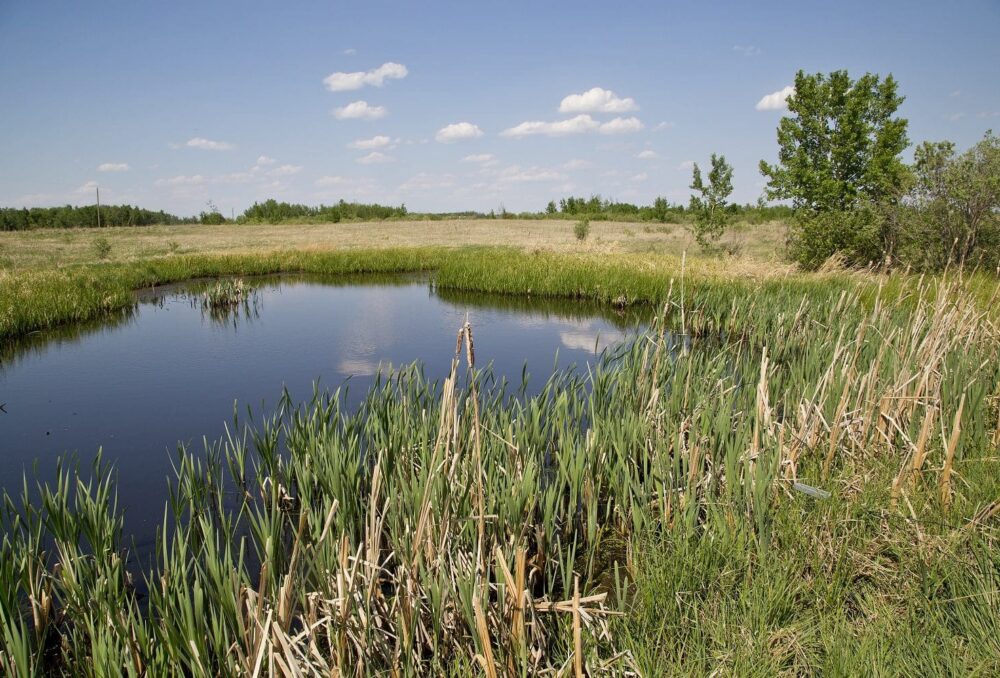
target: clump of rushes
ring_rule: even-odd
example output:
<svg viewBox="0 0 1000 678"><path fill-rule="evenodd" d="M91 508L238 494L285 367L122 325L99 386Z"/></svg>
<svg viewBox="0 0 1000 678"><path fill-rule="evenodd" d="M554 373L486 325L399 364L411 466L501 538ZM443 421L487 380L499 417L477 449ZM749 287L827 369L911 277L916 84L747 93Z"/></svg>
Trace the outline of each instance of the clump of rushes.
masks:
<svg viewBox="0 0 1000 678"><path fill-rule="evenodd" d="M585 240L589 234L590 228L589 219L585 218L579 220L574 227L574 233L577 239L581 241Z"/></svg>
<svg viewBox="0 0 1000 678"><path fill-rule="evenodd" d="M231 308L245 304L254 290L241 278L220 280L207 289L202 296L202 302L203 308L217 310Z"/></svg>
<svg viewBox="0 0 1000 678"><path fill-rule="evenodd" d="M474 368L471 327L461 328L449 377L441 384L429 383L416 365L378 382L357 411L346 411L339 390L296 407L286 395L273 416L196 454L182 448L154 559L147 572L148 599L136 596L123 553L122 515L108 470L98 466L92 478L64 467L56 484L2 499L4 538L0 546L0 671L7 674L256 675L274 674L535 675L541 672L743 674L993 674L1000 635L997 444L1000 439L1000 331L950 283L909 296L784 296L681 297L673 287L651 332L608 356L585 376L572 371L554 373L537 397L523 398ZM831 492L827 499L797 491L803 484Z"/></svg>

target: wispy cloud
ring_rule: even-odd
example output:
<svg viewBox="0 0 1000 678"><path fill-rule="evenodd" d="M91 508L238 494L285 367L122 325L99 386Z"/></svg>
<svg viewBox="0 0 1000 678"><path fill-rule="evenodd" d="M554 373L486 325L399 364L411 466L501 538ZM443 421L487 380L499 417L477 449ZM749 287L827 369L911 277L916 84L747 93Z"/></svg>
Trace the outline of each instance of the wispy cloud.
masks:
<svg viewBox="0 0 1000 678"><path fill-rule="evenodd" d="M200 185L206 183L207 179L202 175L198 174L196 175L178 175L170 178L160 179L154 182L157 186L183 186Z"/></svg>
<svg viewBox="0 0 1000 678"><path fill-rule="evenodd" d="M391 138L389 136L381 135L377 135L367 139L357 139L347 145L350 148L361 150L370 150L388 147L393 143Z"/></svg>
<svg viewBox="0 0 1000 678"><path fill-rule="evenodd" d="M763 52L760 48L754 45L734 45L733 50L734 51L739 53L746 57L751 57L760 55Z"/></svg>
<svg viewBox="0 0 1000 678"><path fill-rule="evenodd" d="M370 120L384 118L388 111L382 106L372 106L363 100L352 102L342 107L334 108L333 115L338 119L359 119Z"/></svg>
<svg viewBox="0 0 1000 678"><path fill-rule="evenodd" d="M551 122L545 121L527 121L501 132L501 136L515 138L536 135L541 135L557 137L594 132L598 132L602 134L617 134L635 132L643 129L643 124L639 119L634 117L624 118L618 117L604 123L600 123L587 114L581 114L569 119Z"/></svg>
<svg viewBox="0 0 1000 678"><path fill-rule="evenodd" d="M790 85L775 92L766 95L759 100L755 106L756 110L761 111L783 110L787 108L787 98L795 93L794 86Z"/></svg>
<svg viewBox="0 0 1000 678"><path fill-rule="evenodd" d="M636 155L636 158L645 160L654 159L658 158L658 154L654 151L648 149L640 152Z"/></svg>
<svg viewBox="0 0 1000 678"><path fill-rule="evenodd" d="M485 153L483 154L474 154L465 156L462 160L462 162L479 164L484 167L495 165L497 161L496 157L493 154Z"/></svg>
<svg viewBox="0 0 1000 678"><path fill-rule="evenodd" d="M408 70L404 65L392 62L387 62L372 70L352 72L335 72L326 77L323 82L329 91L347 91L360 89L367 85L381 87L388 79L402 79L408 75Z"/></svg>
<svg viewBox="0 0 1000 678"><path fill-rule="evenodd" d="M288 164L284 164L268 172L268 176L274 177L289 176L300 173L303 168L300 166Z"/></svg>
<svg viewBox="0 0 1000 678"><path fill-rule="evenodd" d="M595 87L582 93L569 95L562 99L559 108L559 112L566 113L623 113L639 110L635 100L631 98L620 98L613 91Z"/></svg>
<svg viewBox="0 0 1000 678"><path fill-rule="evenodd" d="M374 151L357 159L356 162L360 164L382 164L392 162L396 159L379 151Z"/></svg>
<svg viewBox="0 0 1000 678"><path fill-rule="evenodd" d="M652 132L657 132L672 128L676 126L675 122L669 121L662 121L652 128Z"/></svg>
<svg viewBox="0 0 1000 678"><path fill-rule="evenodd" d="M437 131L435 138L437 142L444 143L453 143L458 141L469 140L483 136L483 132L477 125L467 122L458 122L446 126Z"/></svg>
<svg viewBox="0 0 1000 678"><path fill-rule="evenodd" d="M212 140L201 137L194 137L185 142L184 146L197 149L219 151L231 150L236 147L232 143Z"/></svg>
<svg viewBox="0 0 1000 678"><path fill-rule="evenodd" d="M499 172L497 179L503 183L519 183L560 181L566 179L565 175L551 169L533 167L523 168L517 165L512 165Z"/></svg>
<svg viewBox="0 0 1000 678"><path fill-rule="evenodd" d="M97 168L98 171L103 172L122 172L129 171L130 167L128 163L102 163Z"/></svg>

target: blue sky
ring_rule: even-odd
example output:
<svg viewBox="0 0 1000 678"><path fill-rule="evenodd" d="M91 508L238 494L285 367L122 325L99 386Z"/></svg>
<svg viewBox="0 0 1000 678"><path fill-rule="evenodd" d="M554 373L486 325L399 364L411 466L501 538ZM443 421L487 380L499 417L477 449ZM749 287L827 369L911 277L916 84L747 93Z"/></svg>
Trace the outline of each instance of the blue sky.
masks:
<svg viewBox="0 0 1000 678"><path fill-rule="evenodd" d="M593 194L647 204L657 195L687 201L691 160L705 164L711 152L724 153L735 166L734 199L755 202L763 187L756 163L776 156L775 128L782 111L760 106L761 99L790 85L796 70L893 73L900 83L912 141L947 138L965 148L1000 123L1000 2L650 2L646 3L464 2L63 2L0 0L0 205L18 206L92 203L94 185L100 185L103 202L127 202L187 215L199 212L210 199L226 214L268 197L312 204L343 198L399 204L418 210L541 209L552 197Z"/></svg>

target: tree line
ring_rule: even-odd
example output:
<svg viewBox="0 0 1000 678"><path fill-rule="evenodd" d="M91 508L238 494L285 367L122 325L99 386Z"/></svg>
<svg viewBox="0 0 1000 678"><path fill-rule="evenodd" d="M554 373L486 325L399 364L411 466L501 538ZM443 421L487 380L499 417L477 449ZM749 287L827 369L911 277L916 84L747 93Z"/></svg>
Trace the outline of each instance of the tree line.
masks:
<svg viewBox="0 0 1000 678"><path fill-rule="evenodd" d="M45 228L93 228L99 226L121 227L166 224L197 223L197 218L183 218L161 211L153 211L129 205L100 205L99 213L96 205L73 206L67 205L59 207L11 208L0 208L0 231L16 231Z"/></svg>
<svg viewBox="0 0 1000 678"><path fill-rule="evenodd" d="M341 200L333 205L310 206L277 201L272 198L259 203L256 202L237 218L237 223L280 223L292 221L312 221L326 223L355 220L365 221L407 217L408 211L404 204L397 207L377 204L354 203Z"/></svg>

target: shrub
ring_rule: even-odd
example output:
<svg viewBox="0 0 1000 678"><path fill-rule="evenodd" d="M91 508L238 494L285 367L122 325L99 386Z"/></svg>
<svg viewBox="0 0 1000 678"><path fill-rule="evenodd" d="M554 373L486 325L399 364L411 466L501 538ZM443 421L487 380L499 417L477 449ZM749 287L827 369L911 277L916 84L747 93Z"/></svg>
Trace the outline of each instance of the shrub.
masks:
<svg viewBox="0 0 1000 678"><path fill-rule="evenodd" d="M103 236L97 238L93 243L93 249L97 257L101 259L105 259L111 254L111 245L107 239Z"/></svg>
<svg viewBox="0 0 1000 678"><path fill-rule="evenodd" d="M590 228L588 218L584 218L578 221L574 227L574 233L577 239L581 241L585 240L589 234Z"/></svg>

